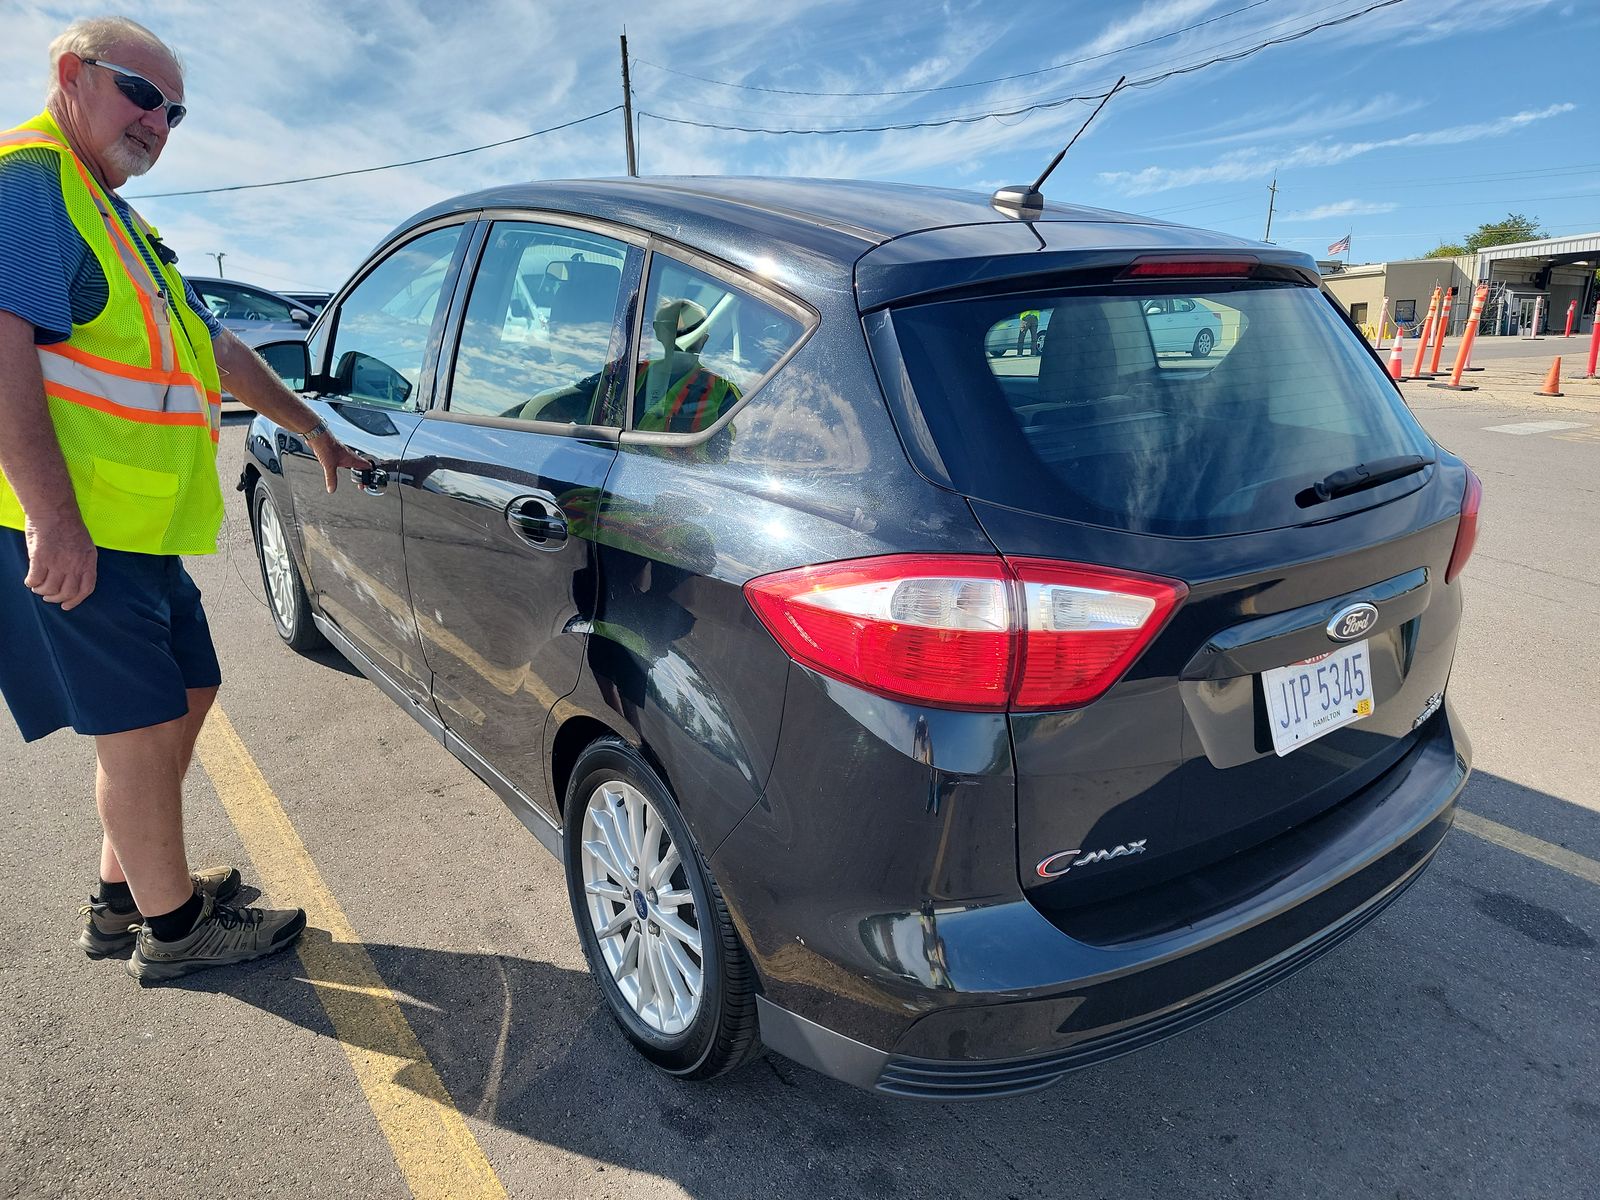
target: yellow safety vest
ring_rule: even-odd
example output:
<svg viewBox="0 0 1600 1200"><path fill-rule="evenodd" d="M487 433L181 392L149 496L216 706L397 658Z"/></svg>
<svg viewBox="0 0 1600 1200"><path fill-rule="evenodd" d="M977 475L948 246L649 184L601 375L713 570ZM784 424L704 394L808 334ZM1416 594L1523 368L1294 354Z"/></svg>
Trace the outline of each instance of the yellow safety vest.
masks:
<svg viewBox="0 0 1600 1200"><path fill-rule="evenodd" d="M73 329L67 342L37 345L47 404L83 519L94 543L103 548L154 554L213 554L224 510L216 465L216 445L220 435L220 379L207 327L186 303L183 278L149 246L156 232L138 217L131 229L122 221L103 190L73 152L48 112L0 136L0 157L31 146L56 153L67 214L97 259L108 285L108 302L100 315ZM26 518L16 493L0 472L0 525L22 530ZM160 279L153 275L139 244L160 267Z"/></svg>
<svg viewBox="0 0 1600 1200"><path fill-rule="evenodd" d="M737 385L696 362L682 377L669 382L663 395L638 415L634 426L637 430L680 433L698 432L719 419L723 412L742 397ZM640 363L636 376L636 400L647 400L649 370L663 366L662 361Z"/></svg>

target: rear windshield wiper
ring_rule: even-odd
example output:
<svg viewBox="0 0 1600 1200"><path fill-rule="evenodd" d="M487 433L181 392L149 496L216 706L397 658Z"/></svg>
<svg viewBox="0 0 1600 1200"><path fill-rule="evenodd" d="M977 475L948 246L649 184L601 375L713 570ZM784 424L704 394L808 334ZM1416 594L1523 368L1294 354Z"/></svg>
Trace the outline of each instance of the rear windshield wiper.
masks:
<svg viewBox="0 0 1600 1200"><path fill-rule="evenodd" d="M1334 471L1299 494L1296 499L1302 507L1332 499L1398 479L1424 469L1430 461L1418 455L1402 455L1379 459Z"/></svg>

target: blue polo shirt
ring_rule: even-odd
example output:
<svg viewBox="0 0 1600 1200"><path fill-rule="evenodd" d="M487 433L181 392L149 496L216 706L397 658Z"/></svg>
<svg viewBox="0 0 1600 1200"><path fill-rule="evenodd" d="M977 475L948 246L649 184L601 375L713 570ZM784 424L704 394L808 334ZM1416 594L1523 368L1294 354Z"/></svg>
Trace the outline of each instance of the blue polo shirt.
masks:
<svg viewBox="0 0 1600 1200"><path fill-rule="evenodd" d="M102 312L110 298L106 279L97 259L69 217L61 189L57 152L27 147L0 158L0 308L33 324L36 345L68 341L74 325L87 323ZM215 339L222 331L221 323L185 282L185 299ZM111 202L129 229L135 227L128 205L112 193ZM158 279L160 274L141 237L133 239Z"/></svg>

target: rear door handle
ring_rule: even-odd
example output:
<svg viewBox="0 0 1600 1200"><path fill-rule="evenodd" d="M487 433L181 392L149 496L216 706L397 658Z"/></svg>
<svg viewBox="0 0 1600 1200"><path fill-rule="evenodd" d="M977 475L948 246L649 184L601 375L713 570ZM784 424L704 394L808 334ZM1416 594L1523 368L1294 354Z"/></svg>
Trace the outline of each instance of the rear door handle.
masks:
<svg viewBox="0 0 1600 1200"><path fill-rule="evenodd" d="M508 524L521 539L540 550L558 550L568 539L568 526L564 514L553 500L538 495L515 498L507 507L505 516Z"/></svg>

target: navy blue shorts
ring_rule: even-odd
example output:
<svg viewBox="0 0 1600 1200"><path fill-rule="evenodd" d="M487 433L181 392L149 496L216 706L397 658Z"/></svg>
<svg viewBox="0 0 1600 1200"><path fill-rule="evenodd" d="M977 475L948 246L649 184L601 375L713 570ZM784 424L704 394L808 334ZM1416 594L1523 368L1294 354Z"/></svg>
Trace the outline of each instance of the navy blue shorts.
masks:
<svg viewBox="0 0 1600 1200"><path fill-rule="evenodd" d="M25 741L33 741L68 725L83 735L111 734L156 725L185 716L188 710L187 689L218 686L220 671L199 591L177 557L99 549L96 586L91 596L69 612L40 599L22 584L30 567L23 533L0 526L0 689Z"/></svg>

